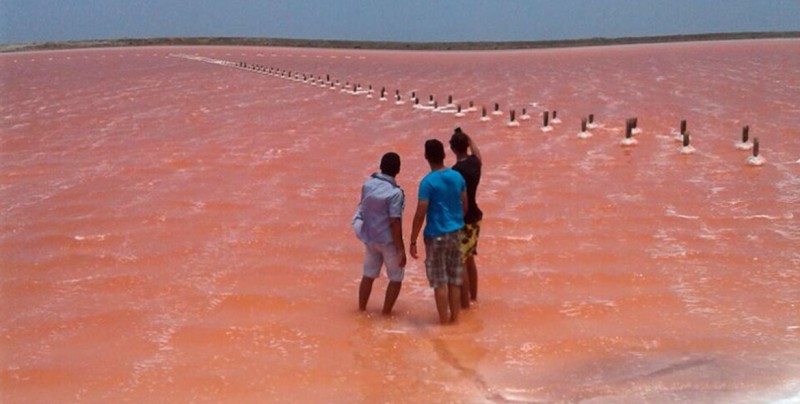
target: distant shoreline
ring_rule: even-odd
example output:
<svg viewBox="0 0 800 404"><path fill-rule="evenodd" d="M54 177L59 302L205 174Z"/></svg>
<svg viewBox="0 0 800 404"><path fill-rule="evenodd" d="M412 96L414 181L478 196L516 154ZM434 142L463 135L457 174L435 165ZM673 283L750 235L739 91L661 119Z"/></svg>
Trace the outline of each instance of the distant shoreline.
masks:
<svg viewBox="0 0 800 404"><path fill-rule="evenodd" d="M357 41L310 39L219 37L131 38L100 40L56 41L0 45L0 53L112 47L163 46L248 46L349 49L391 50L458 51L481 50L505 50L582 47L704 41L720 41L762 39L800 38L800 30L790 32L767 32L721 33L636 37L574 39L570 40L525 41L477 42L403 42L381 41Z"/></svg>

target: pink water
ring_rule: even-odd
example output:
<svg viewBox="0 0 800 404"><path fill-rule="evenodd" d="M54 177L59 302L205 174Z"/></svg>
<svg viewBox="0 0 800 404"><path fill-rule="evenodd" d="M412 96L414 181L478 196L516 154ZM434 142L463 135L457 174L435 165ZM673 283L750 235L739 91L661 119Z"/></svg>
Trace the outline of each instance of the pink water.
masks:
<svg viewBox="0 0 800 404"><path fill-rule="evenodd" d="M490 52L394 52L268 48L139 48L3 54L0 62L0 401L13 403L68 401L357 402L640 402L791 402L800 398L800 40L767 40L573 49ZM404 230L409 233L419 180L428 171L421 148L427 138L446 140L456 125L475 138L486 160L478 200L485 213L479 251L479 300L455 326L440 327L421 261L411 261L394 316L379 316L386 277L377 281L367 315L356 311L362 251L349 226L361 185L387 150L399 151L404 161L398 180L408 196ZM189 55L224 61L253 63L387 89L388 102L185 57ZM431 93L443 104L451 93L457 103L528 111L532 118L515 128L506 127L507 114L481 124L475 111L462 118L411 108L411 90L426 101ZM744 124L761 142L762 167L747 166L748 152L734 148ZM686 118L696 153L682 156L672 133ZM621 148L625 119L636 116L642 130L636 147ZM590 139L579 140L580 119L593 112L599 125ZM546 134L539 129L543 110L557 110L562 123ZM395 105L391 96L398 88L407 104Z"/></svg>

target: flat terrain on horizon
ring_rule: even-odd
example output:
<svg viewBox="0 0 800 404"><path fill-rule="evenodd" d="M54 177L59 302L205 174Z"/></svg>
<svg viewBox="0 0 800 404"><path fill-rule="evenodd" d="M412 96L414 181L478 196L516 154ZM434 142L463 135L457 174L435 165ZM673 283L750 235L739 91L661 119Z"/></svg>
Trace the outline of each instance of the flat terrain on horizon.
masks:
<svg viewBox="0 0 800 404"><path fill-rule="evenodd" d="M573 39L569 40L515 41L420 42L363 41L311 39L263 38L231 37L184 37L162 38L129 38L101 40L51 41L0 45L0 53L7 52L105 47L146 46L187 46L204 45L227 46L258 46L281 47L367 49L388 50L489 50L552 48L654 43L756 39L795 38L800 37L800 32L746 32L744 33L720 33L639 37Z"/></svg>

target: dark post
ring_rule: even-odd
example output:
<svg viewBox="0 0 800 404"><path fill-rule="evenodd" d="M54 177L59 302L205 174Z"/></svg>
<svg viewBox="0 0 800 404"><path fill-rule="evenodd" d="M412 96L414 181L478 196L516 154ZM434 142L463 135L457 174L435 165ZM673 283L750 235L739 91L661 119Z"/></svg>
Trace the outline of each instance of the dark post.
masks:
<svg viewBox="0 0 800 404"><path fill-rule="evenodd" d="M587 128L587 120L586 118L582 118L581 123L581 133L586 132Z"/></svg>
<svg viewBox="0 0 800 404"><path fill-rule="evenodd" d="M522 111L522 115L527 115L526 108L523 108Z"/></svg>
<svg viewBox="0 0 800 404"><path fill-rule="evenodd" d="M755 138L754 139L753 152L753 156L756 157L760 156L759 155L759 141L757 137Z"/></svg>
<svg viewBox="0 0 800 404"><path fill-rule="evenodd" d="M514 122L515 120L515 110L511 110L510 113L510 122Z"/></svg>
<svg viewBox="0 0 800 404"><path fill-rule="evenodd" d="M486 117L487 113L486 108L484 105L482 108L482 117Z"/></svg>
<svg viewBox="0 0 800 404"><path fill-rule="evenodd" d="M552 116L553 119L555 120L557 117L557 112L558 111L554 110Z"/></svg>
<svg viewBox="0 0 800 404"><path fill-rule="evenodd" d="M494 105L494 111L499 111L499 105L500 104L496 103Z"/></svg>
<svg viewBox="0 0 800 404"><path fill-rule="evenodd" d="M451 104L452 104L453 99L452 95L449 95L448 98L448 105Z"/></svg>
<svg viewBox="0 0 800 404"><path fill-rule="evenodd" d="M688 131L683 133L683 147L688 147L690 144L690 135Z"/></svg>
<svg viewBox="0 0 800 404"><path fill-rule="evenodd" d="M687 121L685 120L681 120L680 123L680 134L682 135L686 133L687 127Z"/></svg>
<svg viewBox="0 0 800 404"><path fill-rule="evenodd" d="M462 111L461 105L459 105L461 104L457 105L457 113L461 113Z"/></svg>
<svg viewBox="0 0 800 404"><path fill-rule="evenodd" d="M434 102L434 97L433 95L429 95L429 102L432 103Z"/></svg>
<svg viewBox="0 0 800 404"><path fill-rule="evenodd" d="M543 127L548 127L549 123L549 111L544 111L543 118Z"/></svg>
<svg viewBox="0 0 800 404"><path fill-rule="evenodd" d="M630 118L626 120L625 138L629 140L632 136L632 132L633 120Z"/></svg>
<svg viewBox="0 0 800 404"><path fill-rule="evenodd" d="M594 114L589 114L588 119L588 123L594 123Z"/></svg>
<svg viewBox="0 0 800 404"><path fill-rule="evenodd" d="M742 127L742 143L747 143L749 139L749 125Z"/></svg>

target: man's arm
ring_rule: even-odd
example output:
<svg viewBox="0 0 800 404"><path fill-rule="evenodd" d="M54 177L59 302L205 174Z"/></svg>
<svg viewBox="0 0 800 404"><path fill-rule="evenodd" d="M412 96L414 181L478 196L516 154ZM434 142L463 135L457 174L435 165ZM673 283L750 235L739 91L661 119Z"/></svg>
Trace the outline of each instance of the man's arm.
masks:
<svg viewBox="0 0 800 404"><path fill-rule="evenodd" d="M418 254L417 247L416 243L427 213L428 207L428 200L419 200L412 224L412 229L410 241L410 254L414 259L418 259Z"/></svg>
<svg viewBox="0 0 800 404"><path fill-rule="evenodd" d="M400 267L405 267L407 260L403 241L402 230L402 218L390 218L390 225L393 243L397 251L400 255Z"/></svg>
<svg viewBox="0 0 800 404"><path fill-rule="evenodd" d="M462 190L461 195L462 207L463 215L466 216L468 209L468 201L467 192Z"/></svg>
<svg viewBox="0 0 800 404"><path fill-rule="evenodd" d="M479 149L476 144L472 138L472 137L468 136L469 142L469 147L471 151L472 155L474 155L478 160L482 162L482 157Z"/></svg>

